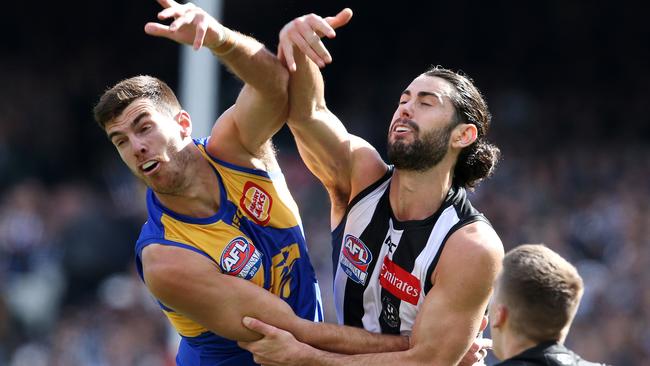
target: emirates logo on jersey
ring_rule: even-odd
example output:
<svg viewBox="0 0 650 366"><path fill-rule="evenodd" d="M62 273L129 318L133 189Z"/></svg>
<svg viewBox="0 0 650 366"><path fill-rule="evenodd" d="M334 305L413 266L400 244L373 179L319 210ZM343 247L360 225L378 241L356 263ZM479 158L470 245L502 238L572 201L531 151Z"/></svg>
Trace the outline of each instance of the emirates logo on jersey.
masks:
<svg viewBox="0 0 650 366"><path fill-rule="evenodd" d="M262 187L250 181L249 181L244 184L243 194L240 200L240 206L258 225L265 225L269 222L272 203L272 198Z"/></svg>
<svg viewBox="0 0 650 366"><path fill-rule="evenodd" d="M421 291L421 287L420 280L415 276L400 267L386 256L382 264L380 275L380 285L389 292L398 298L414 305L417 305Z"/></svg>

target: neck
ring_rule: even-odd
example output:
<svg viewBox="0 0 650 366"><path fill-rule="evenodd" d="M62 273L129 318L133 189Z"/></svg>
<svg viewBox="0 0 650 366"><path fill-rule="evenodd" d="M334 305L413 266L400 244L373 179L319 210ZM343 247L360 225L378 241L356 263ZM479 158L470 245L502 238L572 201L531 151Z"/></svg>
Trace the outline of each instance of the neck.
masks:
<svg viewBox="0 0 650 366"><path fill-rule="evenodd" d="M519 335L515 334L511 331L503 334L501 341L502 345L503 359L508 359L521 353L528 349L536 346L538 342L533 341L526 337Z"/></svg>
<svg viewBox="0 0 650 366"><path fill-rule="evenodd" d="M216 176L212 168L202 155L198 148L193 143L190 147L191 155L183 169L182 175L186 178L182 186L177 192L171 193L163 193L155 192L157 198L164 206L177 213L187 216L199 218L209 217L215 214L219 208L219 189L214 189L218 185Z"/></svg>
<svg viewBox="0 0 650 366"><path fill-rule="evenodd" d="M451 186L453 177L452 169L453 165L448 162L447 159L443 159L439 164L423 172L407 171L396 169L390 184L390 191L389 195L391 207L396 218L401 221L416 220L421 220L427 218L437 211L444 200Z"/></svg>

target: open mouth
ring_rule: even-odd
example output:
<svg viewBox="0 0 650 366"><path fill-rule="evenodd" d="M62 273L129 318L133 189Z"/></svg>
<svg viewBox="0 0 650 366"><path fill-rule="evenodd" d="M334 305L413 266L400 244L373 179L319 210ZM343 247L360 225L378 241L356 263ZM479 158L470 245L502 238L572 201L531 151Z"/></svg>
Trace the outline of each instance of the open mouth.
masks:
<svg viewBox="0 0 650 366"><path fill-rule="evenodd" d="M151 160L142 164L141 168L145 175L148 175L154 172L160 165L159 161Z"/></svg>
<svg viewBox="0 0 650 366"><path fill-rule="evenodd" d="M408 126L403 125L399 125L394 127L392 131L392 135L396 138L404 138L415 132L416 131L412 128Z"/></svg>

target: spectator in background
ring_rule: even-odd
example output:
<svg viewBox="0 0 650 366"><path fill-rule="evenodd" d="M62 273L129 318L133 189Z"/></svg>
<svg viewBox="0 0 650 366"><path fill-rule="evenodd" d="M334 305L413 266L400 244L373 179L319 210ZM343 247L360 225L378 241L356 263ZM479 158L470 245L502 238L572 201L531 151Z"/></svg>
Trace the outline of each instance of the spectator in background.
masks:
<svg viewBox="0 0 650 366"><path fill-rule="evenodd" d="M508 252L504 258L502 270L495 284L495 292L490 308L490 322L494 353L499 359L504 360L499 366L595 366L600 365L586 361L563 345L583 294L583 282L575 267L559 255L543 245L522 245Z"/></svg>

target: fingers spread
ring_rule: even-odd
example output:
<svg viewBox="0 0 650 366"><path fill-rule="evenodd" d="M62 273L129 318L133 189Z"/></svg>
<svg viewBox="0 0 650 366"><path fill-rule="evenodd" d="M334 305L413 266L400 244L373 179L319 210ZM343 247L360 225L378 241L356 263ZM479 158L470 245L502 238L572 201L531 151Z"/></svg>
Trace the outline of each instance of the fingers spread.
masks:
<svg viewBox="0 0 650 366"><path fill-rule="evenodd" d="M311 23L303 22L297 22L296 24L301 37L306 41L309 51L302 50L303 52L321 67L324 67L326 62L327 63L331 62L331 56L321 41L320 37L315 33L315 29L313 28ZM310 53L317 55L317 59L311 56Z"/></svg>
<svg viewBox="0 0 650 366"><path fill-rule="evenodd" d="M195 38L193 44L193 49L195 50L199 50L203 45L203 44L208 27L208 23L206 19L202 17L197 17L198 21L195 32Z"/></svg>
<svg viewBox="0 0 650 366"><path fill-rule="evenodd" d="M173 0L157 0L160 5L165 8L168 8L173 6L175 5L179 5Z"/></svg>
<svg viewBox="0 0 650 366"><path fill-rule="evenodd" d="M333 17L329 17L325 18L325 21L330 24L331 27L335 29L345 25L349 22L352 17L353 13L351 9L349 8L345 8L335 16Z"/></svg>
<svg viewBox="0 0 650 366"><path fill-rule="evenodd" d="M175 20L170 26L170 31L175 31L179 29L183 26L187 24L191 24L194 19L196 15L196 12L192 11L187 11L182 15Z"/></svg>
<svg viewBox="0 0 650 366"><path fill-rule="evenodd" d="M169 37L170 31L168 26L157 23L151 22L145 24L144 32L146 33L153 36L162 37Z"/></svg>
<svg viewBox="0 0 650 366"><path fill-rule="evenodd" d="M179 16L180 15L179 8L177 7L169 7L171 8L166 8L159 12L157 17L161 20L167 19L173 17Z"/></svg>
<svg viewBox="0 0 650 366"><path fill-rule="evenodd" d="M320 67L324 67L325 65L324 61L317 55L301 34L294 33L290 33L289 36L294 45L296 45L303 53Z"/></svg>
<svg viewBox="0 0 650 366"><path fill-rule="evenodd" d="M295 60L293 52L293 44L285 42L279 44L278 47L279 48L278 57L281 61L283 61L286 66L290 72L294 72L297 70L297 66Z"/></svg>
<svg viewBox="0 0 650 366"><path fill-rule="evenodd" d="M306 22L309 24L313 31L317 33L319 37L324 35L330 38L335 38L336 34L333 28L322 18L314 16L315 17L310 17L306 18Z"/></svg>

